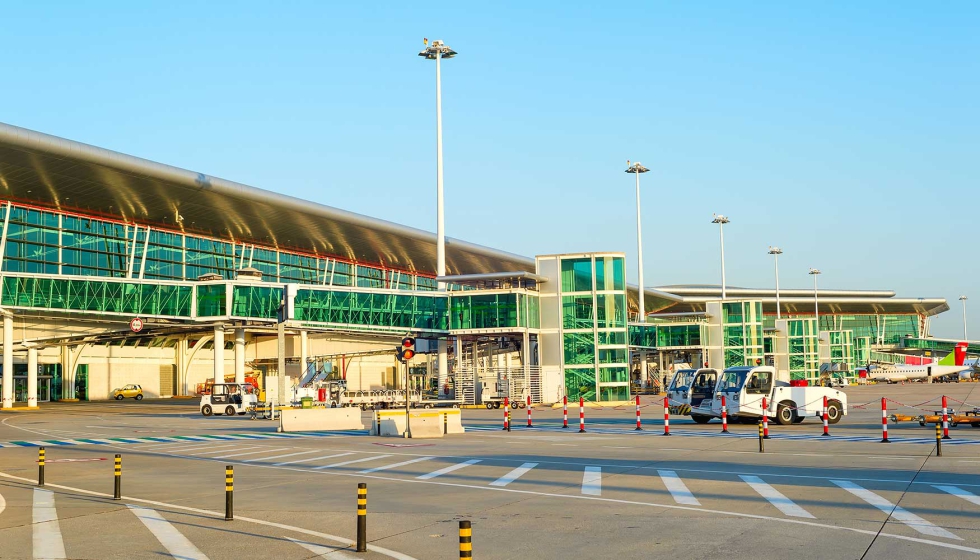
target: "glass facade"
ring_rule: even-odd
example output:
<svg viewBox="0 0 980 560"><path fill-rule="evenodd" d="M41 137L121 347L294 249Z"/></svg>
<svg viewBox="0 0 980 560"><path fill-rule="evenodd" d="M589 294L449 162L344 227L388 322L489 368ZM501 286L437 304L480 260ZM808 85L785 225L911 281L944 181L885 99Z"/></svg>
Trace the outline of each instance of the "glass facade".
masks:
<svg viewBox="0 0 980 560"><path fill-rule="evenodd" d="M801 380L816 381L819 376L819 369L818 334L816 330L816 321L811 318L807 319L796 318L787 320L787 325L786 329L788 369L791 380Z"/></svg>
<svg viewBox="0 0 980 560"><path fill-rule="evenodd" d="M703 323L675 323L671 324L629 324L630 346L637 347L666 349L683 348L697 348L702 346L702 341L706 340Z"/></svg>
<svg viewBox="0 0 980 560"><path fill-rule="evenodd" d="M180 318L191 318L192 289L191 285L177 285L153 283L116 282L96 280L5 276L2 282L2 293L0 297L3 306L62 311L72 311Z"/></svg>
<svg viewBox="0 0 980 560"><path fill-rule="evenodd" d="M926 339L909 337L901 339L901 345L906 348L924 349L950 352L954 351L955 347L959 341L948 340ZM980 354L980 343L970 343L967 348L967 352L971 354Z"/></svg>
<svg viewBox="0 0 980 560"><path fill-rule="evenodd" d="M447 330L447 298L439 295L418 295L393 293L359 292L300 288L294 300L294 318L299 321L349 327L365 327L375 329L384 329L400 332L407 330Z"/></svg>
<svg viewBox="0 0 980 560"><path fill-rule="evenodd" d="M722 339L721 344L723 348L724 367L755 365L763 360L763 324L762 305L760 301L736 301L734 302L722 302Z"/></svg>
<svg viewBox="0 0 980 560"><path fill-rule="evenodd" d="M587 400L627 400L629 396L629 364L626 291L624 257L612 255L592 255L584 257L560 257L561 286L559 294L561 305L562 356L566 394L572 401L581 397Z"/></svg>
<svg viewBox="0 0 980 560"><path fill-rule="evenodd" d="M919 316L915 314L842 314L840 315L821 315L820 320L821 331L851 330L855 337L871 337L873 344L885 344L890 345L901 344L906 337L919 337ZM774 327L775 315L766 315L764 324L766 328ZM784 314L783 318L812 318L812 314Z"/></svg>
<svg viewBox="0 0 980 560"><path fill-rule="evenodd" d="M6 242L3 258L2 272L170 280L193 280L205 274L214 273L227 280L234 280L236 269L249 266L262 271L265 282L407 290L436 290L435 278L421 277L411 273L279 249L142 226L115 221L39 209L14 204L9 207L10 220L6 220L7 206L0 213L0 222L6 221Z"/></svg>

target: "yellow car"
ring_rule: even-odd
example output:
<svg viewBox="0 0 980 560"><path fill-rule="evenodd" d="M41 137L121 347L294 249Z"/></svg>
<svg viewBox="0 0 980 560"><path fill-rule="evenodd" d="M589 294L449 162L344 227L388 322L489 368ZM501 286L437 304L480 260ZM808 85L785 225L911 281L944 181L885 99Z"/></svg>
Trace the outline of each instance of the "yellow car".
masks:
<svg viewBox="0 0 980 560"><path fill-rule="evenodd" d="M114 389L111 395L113 399L120 400L127 398L133 398L136 400L143 400L143 395L142 390L140 385L130 384L120 388Z"/></svg>

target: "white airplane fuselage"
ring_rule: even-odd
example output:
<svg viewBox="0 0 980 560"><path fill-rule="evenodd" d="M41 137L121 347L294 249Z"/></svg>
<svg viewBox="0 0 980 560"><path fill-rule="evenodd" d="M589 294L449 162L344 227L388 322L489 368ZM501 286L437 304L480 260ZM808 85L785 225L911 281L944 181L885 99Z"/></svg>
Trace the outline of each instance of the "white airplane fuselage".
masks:
<svg viewBox="0 0 980 560"><path fill-rule="evenodd" d="M936 378L958 373L971 368L963 366L947 365L942 366L938 365L922 365L920 366L902 366L880 367L872 371L869 376L869 379L879 381L897 382L919 380L932 378Z"/></svg>

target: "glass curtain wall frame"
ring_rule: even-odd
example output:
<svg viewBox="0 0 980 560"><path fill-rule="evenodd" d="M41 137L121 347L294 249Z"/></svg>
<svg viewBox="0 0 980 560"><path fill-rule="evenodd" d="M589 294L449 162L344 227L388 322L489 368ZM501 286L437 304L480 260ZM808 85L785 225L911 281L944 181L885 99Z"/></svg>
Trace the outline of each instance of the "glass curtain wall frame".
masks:
<svg viewBox="0 0 980 560"><path fill-rule="evenodd" d="M795 381L804 380L811 382L816 381L819 376L819 343L815 320L811 318L801 318L787 319L787 348L788 370L791 380Z"/></svg>
<svg viewBox="0 0 980 560"><path fill-rule="evenodd" d="M615 254L559 255L561 327L563 351L562 356L566 396L573 400L581 397L587 400L625 400L629 398L629 355L624 256Z"/></svg>
<svg viewBox="0 0 980 560"><path fill-rule="evenodd" d="M830 361L837 365L837 370L832 373L838 377L851 377L855 369L854 336L853 331L847 330L842 330L838 331L826 331L828 339L830 356Z"/></svg>
<svg viewBox="0 0 980 560"><path fill-rule="evenodd" d="M193 280L205 274L216 273L226 280L234 280L235 271L242 266L251 266L263 272L263 281L271 283L296 283L310 285L356 286L386 289L436 291L437 285L434 278L420 276L408 271L397 271L364 263L342 262L331 256L319 256L245 242L220 239L153 226L148 226L13 203L10 207L10 216L1 272L118 278L137 278L180 281ZM6 203L0 215L0 223L6 221Z"/></svg>
<svg viewBox="0 0 980 560"><path fill-rule="evenodd" d="M764 362L763 325L762 302L755 300L744 301L725 301L721 303L722 317L722 337L721 344L723 351L724 367L747 366L754 366Z"/></svg>

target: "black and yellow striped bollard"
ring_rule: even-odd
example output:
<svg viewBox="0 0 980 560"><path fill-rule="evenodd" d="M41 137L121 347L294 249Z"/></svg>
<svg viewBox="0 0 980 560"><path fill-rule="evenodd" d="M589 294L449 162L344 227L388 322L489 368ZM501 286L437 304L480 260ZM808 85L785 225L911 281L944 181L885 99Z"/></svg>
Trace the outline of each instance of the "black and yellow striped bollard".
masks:
<svg viewBox="0 0 980 560"><path fill-rule="evenodd" d="M114 458L114 493L113 500L121 500L121 454L116 454Z"/></svg>
<svg viewBox="0 0 980 560"><path fill-rule="evenodd" d="M233 466L227 464L226 469L226 497L225 520L233 520Z"/></svg>
<svg viewBox="0 0 980 560"><path fill-rule="evenodd" d="M467 520L461 520L459 523L459 555L460 559L468 559L472 558L472 535L471 522Z"/></svg>
<svg viewBox="0 0 980 560"><path fill-rule="evenodd" d="M45 482L44 480L45 458L45 448L41 445L38 452L38 486L44 486Z"/></svg>
<svg viewBox="0 0 980 560"><path fill-rule="evenodd" d="M764 454L764 434L763 423L759 422L758 426L759 434L759 452Z"/></svg>
<svg viewBox="0 0 980 560"><path fill-rule="evenodd" d="M942 442L942 427L940 423L936 423L936 453L937 457L942 457L942 448L941 450Z"/></svg>
<svg viewBox="0 0 980 560"><path fill-rule="evenodd" d="M366 483L358 483L357 494L357 518L356 531L357 535L356 552L367 552L366 522L367 510L367 487Z"/></svg>

